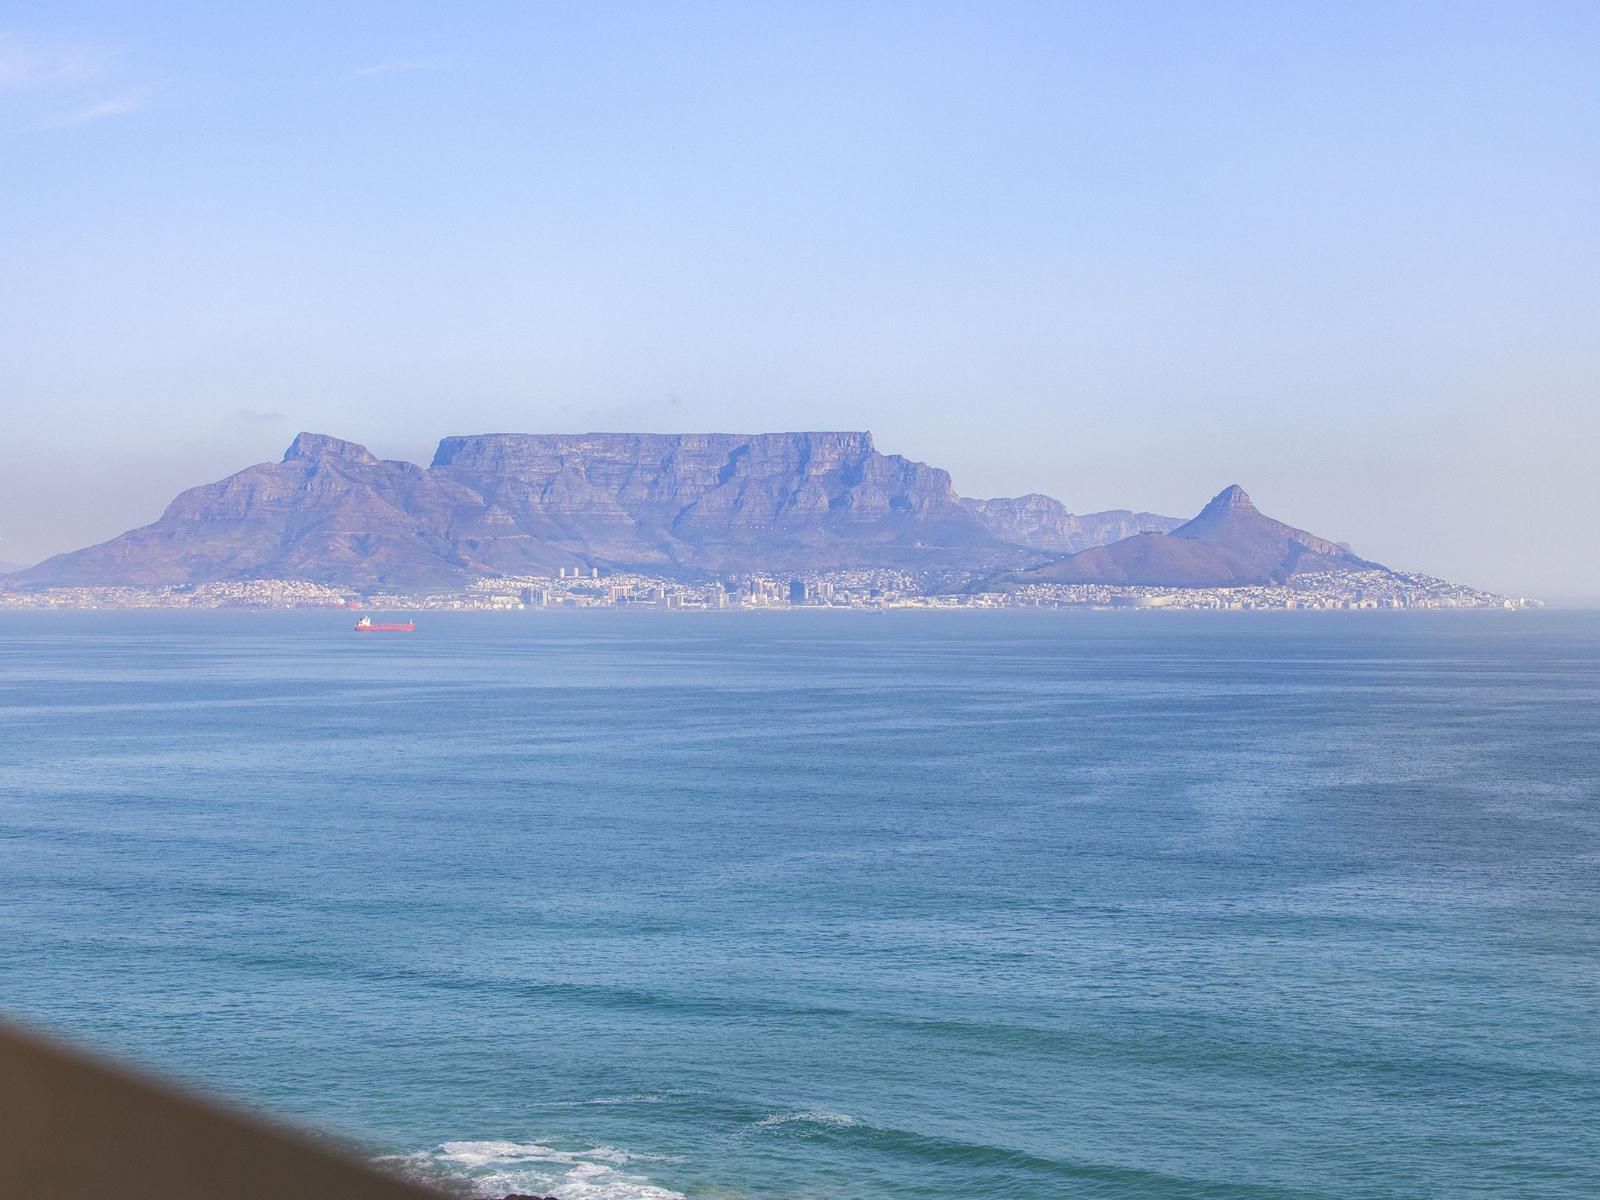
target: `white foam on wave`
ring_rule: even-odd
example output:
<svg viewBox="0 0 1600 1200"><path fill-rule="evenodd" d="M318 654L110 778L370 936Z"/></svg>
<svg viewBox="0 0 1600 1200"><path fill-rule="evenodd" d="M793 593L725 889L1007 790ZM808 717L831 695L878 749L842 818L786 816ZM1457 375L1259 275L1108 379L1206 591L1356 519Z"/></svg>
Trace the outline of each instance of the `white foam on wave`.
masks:
<svg viewBox="0 0 1600 1200"><path fill-rule="evenodd" d="M779 1113L771 1114L756 1123L759 1127L772 1127L795 1123L803 1123L837 1127L848 1127L858 1125L860 1121L848 1115L824 1110L807 1110L799 1112Z"/></svg>
<svg viewBox="0 0 1600 1200"><path fill-rule="evenodd" d="M666 1103L666 1097L659 1093L643 1093L637 1094L598 1097L579 1100L549 1101L533 1106L539 1108L567 1108L595 1106L648 1105Z"/></svg>
<svg viewBox="0 0 1600 1200"><path fill-rule="evenodd" d="M626 1168L636 1163L677 1161L673 1157L640 1153L603 1145L580 1151L564 1151L539 1143L523 1143L506 1140L449 1141L432 1150L392 1160L409 1172L464 1181L480 1196L502 1196L515 1192L554 1193L566 1200L686 1200L681 1193L652 1184L645 1176Z"/></svg>

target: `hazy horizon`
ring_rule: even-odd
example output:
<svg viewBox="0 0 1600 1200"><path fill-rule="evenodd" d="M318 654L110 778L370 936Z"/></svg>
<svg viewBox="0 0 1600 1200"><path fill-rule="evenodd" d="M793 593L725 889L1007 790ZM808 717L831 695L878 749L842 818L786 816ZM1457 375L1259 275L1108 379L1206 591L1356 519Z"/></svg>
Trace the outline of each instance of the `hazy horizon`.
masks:
<svg viewBox="0 0 1600 1200"><path fill-rule="evenodd" d="M1242 483L1263 511L1388 564L1518 595L1600 596L1593 541L1600 295L1597 10L1581 4L1312 8L999 5L544 7L451 12L401 4L225 13L181 4L156 13L71 3L0 19L0 150L14 185L0 192L0 400L13 415L0 487L0 561L28 563L153 521L175 493L280 455L298 429L347 437L386 457L426 463L439 436L483 432L872 430L881 449L946 468L963 496L1049 494L1079 513L1123 506L1188 517L1225 484Z"/></svg>

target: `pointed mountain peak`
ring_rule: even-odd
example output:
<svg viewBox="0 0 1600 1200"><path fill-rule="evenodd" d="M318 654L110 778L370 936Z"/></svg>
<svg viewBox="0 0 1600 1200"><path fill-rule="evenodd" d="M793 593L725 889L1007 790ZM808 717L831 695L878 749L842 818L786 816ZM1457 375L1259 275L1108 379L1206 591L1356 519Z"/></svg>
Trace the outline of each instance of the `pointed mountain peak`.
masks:
<svg viewBox="0 0 1600 1200"><path fill-rule="evenodd" d="M1249 512L1253 513L1258 511L1250 498L1243 488L1237 484L1232 484L1216 495L1205 507L1200 515L1218 515L1230 512Z"/></svg>
<svg viewBox="0 0 1600 1200"><path fill-rule="evenodd" d="M332 460L350 463L375 464L379 461L364 446L326 435L301 432L296 437L284 455L283 462L302 460Z"/></svg>

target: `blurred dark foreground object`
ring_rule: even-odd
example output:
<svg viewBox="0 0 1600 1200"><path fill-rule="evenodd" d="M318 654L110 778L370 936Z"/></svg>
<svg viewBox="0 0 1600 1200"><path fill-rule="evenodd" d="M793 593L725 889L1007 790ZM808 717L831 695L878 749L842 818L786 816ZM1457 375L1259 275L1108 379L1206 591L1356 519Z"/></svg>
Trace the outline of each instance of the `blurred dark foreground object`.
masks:
<svg viewBox="0 0 1600 1200"><path fill-rule="evenodd" d="M439 1200L439 1194L386 1176L325 1149L300 1136L190 1096L0 1022L0 1196L7 1200Z"/></svg>

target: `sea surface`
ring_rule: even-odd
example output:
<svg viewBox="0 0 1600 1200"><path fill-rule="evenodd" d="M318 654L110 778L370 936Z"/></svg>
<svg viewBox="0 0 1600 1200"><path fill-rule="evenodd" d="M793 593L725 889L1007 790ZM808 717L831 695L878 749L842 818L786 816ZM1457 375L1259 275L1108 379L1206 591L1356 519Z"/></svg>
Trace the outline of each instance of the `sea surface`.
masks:
<svg viewBox="0 0 1600 1200"><path fill-rule="evenodd" d="M565 1200L1009 1198L1585 1198L1600 1195L1600 613L1331 614L1013 613L424 614L414 635L354 635L348 615L310 613L49 613L0 615L0 1010L345 1140L394 1167L483 1193L555 1192Z"/></svg>

